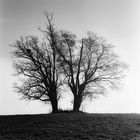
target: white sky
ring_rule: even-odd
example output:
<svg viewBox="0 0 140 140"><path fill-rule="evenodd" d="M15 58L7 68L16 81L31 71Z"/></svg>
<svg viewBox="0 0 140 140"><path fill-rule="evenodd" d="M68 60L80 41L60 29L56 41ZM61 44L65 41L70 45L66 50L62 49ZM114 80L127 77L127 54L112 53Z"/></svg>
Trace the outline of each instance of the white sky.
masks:
<svg viewBox="0 0 140 140"><path fill-rule="evenodd" d="M110 91L106 97L102 96L95 100L89 104L85 103L84 109L89 112L107 112L127 112L140 113L140 94L139 89L140 67L140 54L139 56L140 48L140 1L138 0L72 0L0 0L0 114L38 113L45 113L49 111L49 107L39 102L32 102L28 103L24 101L19 100L20 97L13 91L12 85L15 80L15 76L12 76L13 71L11 59L9 53L11 49L8 44L11 44L16 40L22 35L39 35L40 33L37 28L45 26L45 19L43 13L45 9L55 13L55 23L58 29L65 29L73 32L80 37L84 36L87 31L92 31L104 37L116 47L115 51L120 55L121 59L129 64L130 68L128 72L128 76L125 80L124 85L122 90L118 91Z"/></svg>

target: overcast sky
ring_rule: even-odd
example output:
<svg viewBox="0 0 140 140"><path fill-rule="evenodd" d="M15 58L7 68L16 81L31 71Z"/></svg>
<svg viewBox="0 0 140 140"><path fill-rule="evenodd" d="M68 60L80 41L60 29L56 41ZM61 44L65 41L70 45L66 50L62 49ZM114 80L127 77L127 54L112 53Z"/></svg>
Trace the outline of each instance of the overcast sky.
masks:
<svg viewBox="0 0 140 140"><path fill-rule="evenodd" d="M11 44L21 36L30 35L40 35L40 32L38 31L38 27L44 27L45 23L45 19L43 13L46 10L54 13L55 17L54 21L58 29L63 29L68 30L78 35L79 38L85 36L87 31L92 31L104 37L111 43L116 46L115 52L119 54L122 60L126 62L131 66L127 74L128 75L124 82L123 90L117 91L110 91L106 97L102 96L99 99L93 100L93 102L89 104L86 103L83 108L84 109L89 112L107 112L127 112L140 113L140 93L139 89L140 67L140 38L140 0L0 0L0 114L8 114L31 113L44 113L49 111L49 107L39 102L27 102L19 100L20 97L13 91L12 85L16 78L12 75L13 71L11 58L9 54L11 50L9 44Z"/></svg>

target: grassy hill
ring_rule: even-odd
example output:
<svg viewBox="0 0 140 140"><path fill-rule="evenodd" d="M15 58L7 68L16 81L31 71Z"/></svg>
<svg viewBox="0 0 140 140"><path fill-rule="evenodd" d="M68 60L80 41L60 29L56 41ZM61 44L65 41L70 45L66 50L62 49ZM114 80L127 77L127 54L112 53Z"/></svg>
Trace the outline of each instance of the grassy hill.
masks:
<svg viewBox="0 0 140 140"><path fill-rule="evenodd" d="M22 139L26 140L38 140L42 139L47 140L98 140L132 140L140 140L140 115L136 114L97 114L77 113L61 113L57 114L51 114L29 115L24 115L4 116L0 116L0 140L18 140Z"/></svg>

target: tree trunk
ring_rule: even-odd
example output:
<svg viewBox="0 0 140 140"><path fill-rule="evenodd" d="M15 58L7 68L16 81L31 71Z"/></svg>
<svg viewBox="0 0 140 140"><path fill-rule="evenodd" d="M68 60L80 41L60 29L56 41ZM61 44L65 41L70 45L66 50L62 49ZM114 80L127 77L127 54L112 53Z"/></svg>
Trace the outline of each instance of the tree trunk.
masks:
<svg viewBox="0 0 140 140"><path fill-rule="evenodd" d="M51 102L52 106L52 113L58 113L58 103L57 99L53 99Z"/></svg>
<svg viewBox="0 0 140 140"><path fill-rule="evenodd" d="M57 95L56 86L54 85L53 84L51 88L50 99L52 107L52 113L57 113L58 111L58 104Z"/></svg>
<svg viewBox="0 0 140 140"><path fill-rule="evenodd" d="M79 111L81 104L81 99L77 94L75 97L74 95L74 99L73 110L75 112L79 112L80 110Z"/></svg>

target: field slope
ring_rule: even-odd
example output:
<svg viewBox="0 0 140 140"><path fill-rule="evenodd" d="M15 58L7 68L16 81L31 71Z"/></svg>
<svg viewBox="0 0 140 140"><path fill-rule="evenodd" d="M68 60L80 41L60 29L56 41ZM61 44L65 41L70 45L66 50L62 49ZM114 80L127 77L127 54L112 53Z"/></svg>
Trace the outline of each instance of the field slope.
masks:
<svg viewBox="0 0 140 140"><path fill-rule="evenodd" d="M18 140L22 139L26 140L38 140L42 139L51 140L68 140L66 139L73 140L104 140L102 139L109 140L136 140L134 139L140 140L140 115L136 114L96 114L76 113L62 113L58 114L51 114L29 115L24 115L4 116L0 116L0 140Z"/></svg>

